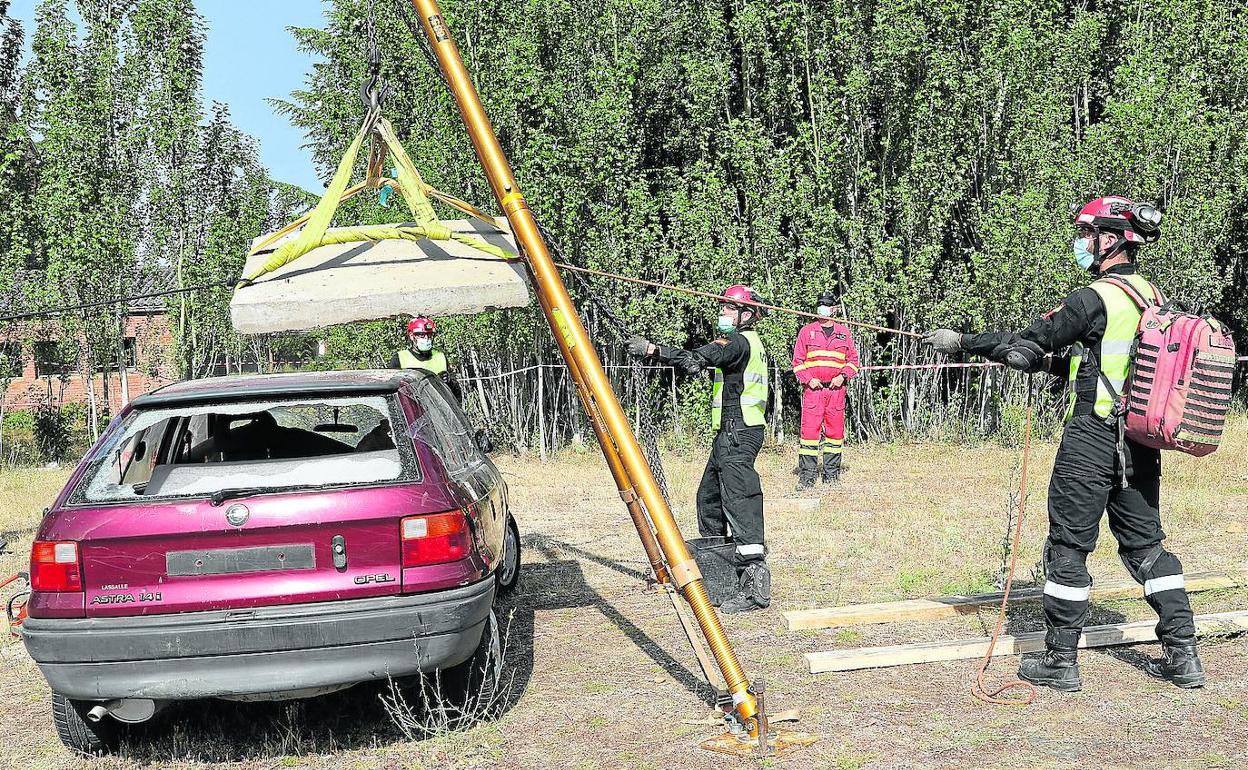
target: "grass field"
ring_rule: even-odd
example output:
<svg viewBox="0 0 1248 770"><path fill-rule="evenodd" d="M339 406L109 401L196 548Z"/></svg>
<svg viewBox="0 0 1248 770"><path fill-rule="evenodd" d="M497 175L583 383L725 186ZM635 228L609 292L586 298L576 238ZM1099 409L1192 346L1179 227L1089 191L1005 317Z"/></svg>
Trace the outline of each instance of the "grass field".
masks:
<svg viewBox="0 0 1248 770"><path fill-rule="evenodd" d="M991 589L1001 562L1008 497L1017 480L1018 450L899 444L851 447L845 484L804 496L820 503L805 511L792 487L793 447L767 452L761 457L775 598L771 610L724 621L748 674L766 677L771 709L801 709L800 728L823 736L814 747L767 765L798 768L1239 768L1248 766L1248 647L1243 639L1214 639L1201 648L1211 684L1202 690L1184 691L1151 680L1139 669L1156 644L1084 653L1084 691L1070 696L1041 691L1029 708L989 707L967 692L977 664L968 661L815 676L805 673L801 653L836 648L979 636L989 632L995 615L825 631L785 632L780 613L784 610ZM393 725L380 701L380 688L367 686L296 705L207 702L172 707L114 758L74 759L60 745L51 726L47 687L17 641L3 646L0 767L184 768L214 766L245 768L714 768L751 766L697 749L716 730L705 724L708 691L666 598L644 591L645 559L605 469L597 454L568 452L543 465L532 457L500 457L525 542L522 586L506 607L510 695L502 718L475 728L412 741ZM1163 512L1171 546L1190 571L1248 567L1248 420L1240 418L1230 430L1228 443L1211 459L1166 455ZM0 473L0 528L11 541L0 572L21 570L40 512L63 483L67 469ZM1041 444L1034 451L1020 578L1028 580L1045 534L1044 492L1055 446ZM693 533L692 498L703 460L697 454L664 458L681 526ZM1125 579L1107 530L1090 566L1097 580ZM1198 613L1248 607L1248 593L1225 591L1194 595ZM1096 604L1095 623L1149 617L1142 600ZM1012 631L1042 628L1036 606L1019 605L1010 615ZM1017 658L1004 658L989 673L990 682L1012 676Z"/></svg>

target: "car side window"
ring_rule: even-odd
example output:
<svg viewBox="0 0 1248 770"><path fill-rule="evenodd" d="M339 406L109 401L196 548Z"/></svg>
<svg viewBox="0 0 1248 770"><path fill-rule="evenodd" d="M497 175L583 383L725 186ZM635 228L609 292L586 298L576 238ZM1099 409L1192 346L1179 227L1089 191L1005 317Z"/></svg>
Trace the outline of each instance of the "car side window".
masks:
<svg viewBox="0 0 1248 770"><path fill-rule="evenodd" d="M472 430L466 418L449 396L449 392L435 377L427 377L413 382L405 387L405 393L414 402L415 412L409 432L412 438L421 441L442 459L448 473L455 474L474 467L485 460L473 440Z"/></svg>

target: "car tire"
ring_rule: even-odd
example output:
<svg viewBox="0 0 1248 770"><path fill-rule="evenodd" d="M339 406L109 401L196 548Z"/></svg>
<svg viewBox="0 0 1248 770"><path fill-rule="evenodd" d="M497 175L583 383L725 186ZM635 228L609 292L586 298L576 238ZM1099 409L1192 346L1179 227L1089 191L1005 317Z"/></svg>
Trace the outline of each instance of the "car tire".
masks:
<svg viewBox="0 0 1248 770"><path fill-rule="evenodd" d="M457 726L469 726L476 722L492 719L498 712L498 697L502 663L502 651L499 625L495 612L491 610L477 646L472 655L464 662L441 672L442 696L456 717Z"/></svg>
<svg viewBox="0 0 1248 770"><path fill-rule="evenodd" d="M513 593L519 585L521 566L521 552L520 533L513 517L509 515L503 541L502 557L495 573L498 593L505 595Z"/></svg>
<svg viewBox="0 0 1248 770"><path fill-rule="evenodd" d="M116 746L120 732L120 725L110 717L105 717L98 722L93 722L87 719L87 712L96 705L94 702L73 700L55 691L52 695L53 721L60 739L65 746L78 753L89 756L97 756L111 752Z"/></svg>

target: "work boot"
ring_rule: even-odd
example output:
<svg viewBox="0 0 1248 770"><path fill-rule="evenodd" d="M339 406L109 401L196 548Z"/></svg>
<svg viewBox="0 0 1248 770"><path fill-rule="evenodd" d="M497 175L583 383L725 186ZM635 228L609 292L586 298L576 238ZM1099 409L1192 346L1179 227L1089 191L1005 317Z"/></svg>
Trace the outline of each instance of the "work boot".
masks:
<svg viewBox="0 0 1248 770"><path fill-rule="evenodd" d="M814 487L818 474L817 458L806 456L799 457L798 472L799 481L795 489L799 492L807 491Z"/></svg>
<svg viewBox="0 0 1248 770"><path fill-rule="evenodd" d="M832 485L840 483L842 470L841 463L841 455L837 454L825 459L822 471L822 480L824 484Z"/></svg>
<svg viewBox="0 0 1248 770"><path fill-rule="evenodd" d="M1077 659L1077 646L1080 633L1080 629L1049 629L1045 640L1047 650L1041 655L1023 660L1018 670L1019 677L1033 684L1052 688L1059 691L1072 692L1081 690L1082 682Z"/></svg>
<svg viewBox="0 0 1248 770"><path fill-rule="evenodd" d="M1185 638L1162 642L1162 658L1148 662L1146 669L1147 673L1154 677L1168 680L1176 686L1187 689L1203 687L1206 681L1201 662L1197 654L1194 637Z"/></svg>
<svg viewBox="0 0 1248 770"><path fill-rule="evenodd" d="M765 563L757 562L746 566L739 577L739 590L737 594L723 603L720 607L721 612L730 614L760 610L769 606L771 597L770 586L771 581L769 569Z"/></svg>

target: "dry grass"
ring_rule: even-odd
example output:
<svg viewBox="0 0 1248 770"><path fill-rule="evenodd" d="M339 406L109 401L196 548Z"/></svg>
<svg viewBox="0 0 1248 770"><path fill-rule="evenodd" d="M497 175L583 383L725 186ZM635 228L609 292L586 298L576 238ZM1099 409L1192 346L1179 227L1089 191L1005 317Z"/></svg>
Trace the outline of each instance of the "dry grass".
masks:
<svg viewBox="0 0 1248 770"><path fill-rule="evenodd" d="M794 449L766 453L759 461L770 506L767 522L777 600L770 611L725 620L746 672L767 677L771 706L803 710L802 728L825 736L816 746L775 765L798 768L1172 767L1248 767L1248 649L1243 640L1221 640L1202 649L1212 683L1202 691L1182 691L1151 681L1136 667L1150 646L1084 655L1085 691L1071 696L1041 692L1030 709L987 708L967 694L974 667L972 661L818 676L806 675L800 654L813 650L981 635L993 616L815 632L784 633L781 610L975 590L990 586L1000 565L1007 499L1017 480L1018 450L940 445L875 445L848 449L846 484L817 494L818 507L804 512L792 503ZM0 766L129 768L190 767L443 768L447 767L710 768L748 766L701 752L695 745L713 729L683 722L705 716L707 689L698 683L696 663L664 598L642 591L646 562L598 455L569 452L544 465L533 458L500 458L525 543L522 588L501 614L512 616L507 664L515 693L501 718L465 731L441 731L425 740L410 740L392 722L380 700L385 687L363 687L296 706L206 703L168 710L157 731L130 744L122 756L86 763L63 752L51 728L46 686L19 646L2 649L6 698L0 712L11 737L0 748ZM1203 460L1167 455L1163 507L1170 543L1190 571L1247 566L1248 420L1240 418L1221 452ZM25 471L0 475L0 524L25 548L39 516L66 472ZM1044 495L1055 446L1035 448L1022 565L1038 560L1044 533ZM665 459L682 529L693 532L692 497L703 459L696 454ZM1108 531L1090 565L1099 580L1124 578ZM1244 591L1196 595L1198 612L1248 607ZM1148 616L1139 600L1097 606L1098 621ZM1010 619L1012 630L1040 628L1035 608L1019 606ZM1014 661L1006 658L990 672L990 680L1011 673ZM22 558L5 554L0 567L14 570Z"/></svg>

